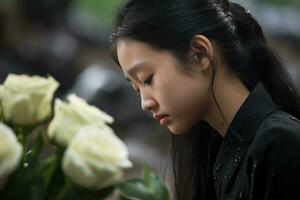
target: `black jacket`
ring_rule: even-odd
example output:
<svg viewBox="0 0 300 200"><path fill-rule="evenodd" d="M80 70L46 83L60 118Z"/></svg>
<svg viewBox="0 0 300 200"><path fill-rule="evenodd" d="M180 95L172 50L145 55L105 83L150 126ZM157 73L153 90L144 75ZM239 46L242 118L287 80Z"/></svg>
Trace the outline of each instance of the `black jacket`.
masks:
<svg viewBox="0 0 300 200"><path fill-rule="evenodd" d="M268 200L285 199L287 200L300 199L300 121L289 114L280 110L276 105L264 87L260 82L252 91L235 116L221 145L214 167L215 188L218 200L223 200L227 199L234 200L238 199L253 200Z"/></svg>

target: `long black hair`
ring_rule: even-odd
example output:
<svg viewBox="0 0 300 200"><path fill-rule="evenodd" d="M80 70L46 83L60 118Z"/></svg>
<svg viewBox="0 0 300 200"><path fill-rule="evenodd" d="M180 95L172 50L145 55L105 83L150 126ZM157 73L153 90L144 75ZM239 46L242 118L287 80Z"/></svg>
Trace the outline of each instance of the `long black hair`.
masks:
<svg viewBox="0 0 300 200"><path fill-rule="evenodd" d="M230 70L236 74L247 88L251 91L258 82L262 82L274 100L281 109L300 119L300 112L299 99L295 88L286 70L268 46L261 27L247 9L236 3L232 3L227 0L127 0L119 10L114 31L111 36L113 57L118 62L116 54L116 43L119 38L127 38L147 43L157 49L167 50L175 55L177 59L186 63L192 37L198 34L203 35L217 43ZM208 199L215 199L214 183L212 173L213 166L221 140L219 134L205 122L199 122L194 128L187 133L179 136L172 135L172 157L175 185L175 195L177 200ZM216 69L212 64L214 71L212 79L213 81Z"/></svg>

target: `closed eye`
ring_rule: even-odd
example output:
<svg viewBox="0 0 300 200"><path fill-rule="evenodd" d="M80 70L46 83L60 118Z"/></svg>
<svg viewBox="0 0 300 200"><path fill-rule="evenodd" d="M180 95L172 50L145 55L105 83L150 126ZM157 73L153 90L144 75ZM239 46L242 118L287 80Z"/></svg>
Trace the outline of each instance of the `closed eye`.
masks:
<svg viewBox="0 0 300 200"><path fill-rule="evenodd" d="M153 78L153 74L152 74L142 83L145 85L151 85Z"/></svg>

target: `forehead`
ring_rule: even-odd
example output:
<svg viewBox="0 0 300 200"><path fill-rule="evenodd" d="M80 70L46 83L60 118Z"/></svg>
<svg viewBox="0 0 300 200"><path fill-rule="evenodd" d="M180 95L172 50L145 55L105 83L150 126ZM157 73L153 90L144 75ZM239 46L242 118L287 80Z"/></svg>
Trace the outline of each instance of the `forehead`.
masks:
<svg viewBox="0 0 300 200"><path fill-rule="evenodd" d="M152 61L154 57L158 56L156 51L152 48L148 44L132 40L124 39L122 39L117 42L117 53L118 59L122 67L126 66L130 66L141 62L147 62Z"/></svg>
<svg viewBox="0 0 300 200"><path fill-rule="evenodd" d="M123 70L123 71L127 71L133 66L134 66L138 65L142 63L153 66L161 64L161 62L166 62L171 61L170 55L167 51L159 50L152 47L148 44L146 43L133 40L125 39L120 39L117 43L117 56L120 64Z"/></svg>
<svg viewBox="0 0 300 200"><path fill-rule="evenodd" d="M116 46L117 52L118 60L126 77L135 73L128 73L137 70L145 71L160 70L166 70L168 71L173 70L184 73L187 73L186 68L170 51L157 49L146 43L134 40L124 39L119 39Z"/></svg>

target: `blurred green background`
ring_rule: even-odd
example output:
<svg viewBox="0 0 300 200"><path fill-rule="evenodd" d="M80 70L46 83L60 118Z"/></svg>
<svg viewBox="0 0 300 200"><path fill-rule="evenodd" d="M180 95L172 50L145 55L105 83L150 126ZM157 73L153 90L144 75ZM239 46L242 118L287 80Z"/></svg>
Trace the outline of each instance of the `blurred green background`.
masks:
<svg viewBox="0 0 300 200"><path fill-rule="evenodd" d="M73 6L77 8L75 9L81 9L93 15L98 19L97 21L101 23L105 23L107 26L111 26L113 21L114 16L114 12L122 1L123 0L75 0Z"/></svg>

